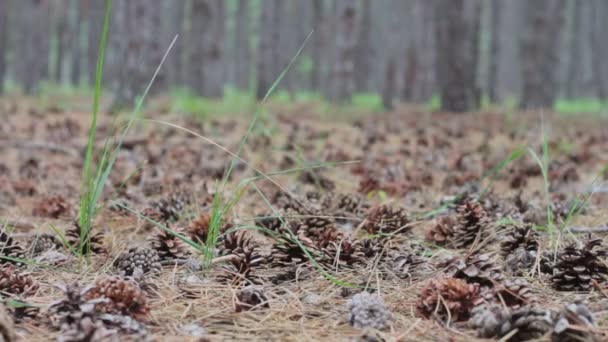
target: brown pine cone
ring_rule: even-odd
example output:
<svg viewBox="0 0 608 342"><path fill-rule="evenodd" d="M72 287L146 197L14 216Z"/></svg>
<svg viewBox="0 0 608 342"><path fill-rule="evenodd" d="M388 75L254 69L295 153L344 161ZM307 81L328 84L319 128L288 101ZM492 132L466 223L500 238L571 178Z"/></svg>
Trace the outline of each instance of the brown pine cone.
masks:
<svg viewBox="0 0 608 342"><path fill-rule="evenodd" d="M468 320L474 307L478 305L481 301L479 285L475 284L469 284L463 280L454 278L441 278L439 279L431 279L423 289L419 296L416 308L419 315L427 319L433 317L442 321L450 317L452 322L460 322Z"/></svg>
<svg viewBox="0 0 608 342"><path fill-rule="evenodd" d="M507 335L510 335L509 341L527 341L539 339L550 331L553 320L553 315L550 311L532 306L527 306L517 309L505 307L501 304L492 304L490 305L482 305L475 308L471 320L472 327L477 329L479 336L483 338L501 338ZM514 334L513 330L517 330Z"/></svg>
<svg viewBox="0 0 608 342"><path fill-rule="evenodd" d="M500 245L502 254L506 256L514 252L517 248L522 248L528 251L532 251L537 252L539 245L538 241L539 237L538 233L534 230L534 226L528 222L523 224L508 226L508 233Z"/></svg>
<svg viewBox="0 0 608 342"><path fill-rule="evenodd" d="M538 302L538 298L533 293L528 282L522 278L516 278L507 280L486 291L483 295L484 298L487 302L500 304L512 308L518 308Z"/></svg>
<svg viewBox="0 0 608 342"><path fill-rule="evenodd" d="M370 210L367 216L365 228L370 234L387 233L392 233L398 231L403 233L408 231L411 229L407 225L410 221L409 216L404 208L394 208L387 205L380 205Z"/></svg>
<svg viewBox="0 0 608 342"><path fill-rule="evenodd" d="M184 241L170 232L162 230L148 238L151 248L157 251L161 260L187 259L190 254ZM174 232L181 234L180 230L176 228L171 228Z"/></svg>
<svg viewBox="0 0 608 342"><path fill-rule="evenodd" d="M487 236L489 225L486 212L482 206L479 203L472 200L468 200L457 209L457 217L458 223L455 228L454 239L454 246L457 248L467 248L482 241Z"/></svg>
<svg viewBox="0 0 608 342"><path fill-rule="evenodd" d="M590 290L594 281L601 283L605 282L606 277L608 274L608 266L606 266L605 259L608 253L602 244L602 239L589 239L579 248L576 243L572 243L557 254L557 260L554 269L552 280L554 286L557 290L566 291L586 291Z"/></svg>
<svg viewBox="0 0 608 342"><path fill-rule="evenodd" d="M81 239L81 228L78 222L74 220L72 227L65 231L65 237L70 248L75 252L84 254L88 252L97 253L105 253L108 251L104 246L103 239L104 241L104 234L100 232L95 233L91 231L88 232L89 238L87 239L86 237ZM81 240L83 243L81 246Z"/></svg>
<svg viewBox="0 0 608 342"><path fill-rule="evenodd" d="M438 246L447 246L453 244L454 228L456 224L456 220L453 216L447 215L449 216L443 216L436 219L431 222L426 231L426 240Z"/></svg>
<svg viewBox="0 0 608 342"><path fill-rule="evenodd" d="M192 240L201 244L205 244L209 233L209 229L211 222L211 215L207 213L202 213L198 218L192 221L189 225L187 230L189 235Z"/></svg>
<svg viewBox="0 0 608 342"><path fill-rule="evenodd" d="M12 263L19 266L23 265L19 260L25 258L25 252L23 248L15 241L13 239L4 229L0 228L0 264Z"/></svg>
<svg viewBox="0 0 608 342"><path fill-rule="evenodd" d="M133 281L112 277L98 280L93 288L86 294L86 298L90 300L95 299L107 299L107 302L102 302L96 306L99 311L112 314L127 315L139 320L146 318L150 310L145 295L141 290L138 284Z"/></svg>
<svg viewBox="0 0 608 342"><path fill-rule="evenodd" d="M238 312L263 309L268 309L269 307L268 299L264 292L262 288L254 286L248 286L239 291L235 303L235 311Z"/></svg>
<svg viewBox="0 0 608 342"><path fill-rule="evenodd" d="M9 295L25 295L23 296L31 295L38 290L38 283L28 274L22 272L13 265L7 264L0 267L0 291L3 296Z"/></svg>
<svg viewBox="0 0 608 342"><path fill-rule="evenodd" d="M159 273L161 270L160 258L156 250L144 247L131 247L128 251L121 254L114 263L114 266L120 271L122 275L128 276L137 275L143 275L149 273Z"/></svg>
<svg viewBox="0 0 608 342"><path fill-rule="evenodd" d="M469 283L474 283L484 287L491 288L498 284L500 284L504 278L501 266L495 262L495 257L488 253L482 254L472 254L464 259L458 258L453 258L443 265L439 265L446 267L445 272L447 275L455 278L462 279Z"/></svg>

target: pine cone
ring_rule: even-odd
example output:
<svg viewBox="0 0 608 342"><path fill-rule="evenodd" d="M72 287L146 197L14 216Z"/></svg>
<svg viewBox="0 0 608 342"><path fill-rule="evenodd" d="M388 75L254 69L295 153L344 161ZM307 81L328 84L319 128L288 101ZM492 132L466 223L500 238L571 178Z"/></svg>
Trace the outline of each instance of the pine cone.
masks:
<svg viewBox="0 0 608 342"><path fill-rule="evenodd" d="M25 252L21 246L17 244L9 234L0 228L0 264L11 263L19 266L23 265L16 259L25 259Z"/></svg>
<svg viewBox="0 0 608 342"><path fill-rule="evenodd" d="M64 297L50 305L48 310L53 327L61 330L64 334L63 339L67 341L90 341L97 340L106 334L102 323L96 319L96 306L104 301L103 299L95 299L89 300L86 298L87 294L92 288L91 286L82 288L76 283L71 285L58 286L64 293Z"/></svg>
<svg viewBox="0 0 608 342"><path fill-rule="evenodd" d="M8 314L5 310L3 306L0 306L0 341L9 342L16 341L16 335L14 331L13 324L12 320Z"/></svg>
<svg viewBox="0 0 608 342"><path fill-rule="evenodd" d="M404 253L399 253L393 256L392 259L387 266L391 272L400 278L405 279L415 280L419 279L422 275L430 273L432 269L429 264L429 260L427 258L420 256L413 252L408 252Z"/></svg>
<svg viewBox="0 0 608 342"><path fill-rule="evenodd" d="M140 274L159 273L161 269L160 258L156 250L144 247L132 247L126 252L120 255L115 261L114 265L120 272L124 276L131 276Z"/></svg>
<svg viewBox="0 0 608 342"><path fill-rule="evenodd" d="M456 225L456 219L452 216L443 216L433 221L431 225L427 228L426 233L426 240L429 242L439 246L445 246L450 245L453 241L454 232L454 228Z"/></svg>
<svg viewBox="0 0 608 342"><path fill-rule="evenodd" d="M495 285L499 284L504 279L504 275L502 271L502 267L495 262L494 258L491 254L485 253L483 254L474 254L469 256L464 259L454 258L447 262L445 273L449 276L460 279L464 279L468 283L476 283L483 287L491 288Z"/></svg>
<svg viewBox="0 0 608 342"><path fill-rule="evenodd" d="M381 205L370 210L367 217L367 223L364 228L371 234L386 233L391 233L397 231L404 232L410 229L407 225L410 221L407 212L402 208L393 208L387 205Z"/></svg>
<svg viewBox="0 0 608 342"><path fill-rule="evenodd" d="M391 313L381 297L376 294L371 294L364 291L353 296L349 302L348 307L350 312L349 315L349 320L352 326L356 328L365 329L369 328L381 330L388 328L391 320Z"/></svg>
<svg viewBox="0 0 608 342"><path fill-rule="evenodd" d="M271 250L271 264L274 266L281 267L292 266L309 262L309 258L300 246L300 244L305 247L315 260L319 260L322 256L322 255L315 245L313 241L303 236L296 237L289 233L283 233L278 238ZM295 240L298 239L299 243Z"/></svg>
<svg viewBox="0 0 608 342"><path fill-rule="evenodd" d="M266 296L262 288L254 286L249 286L239 291L237 295L235 306L235 311L237 312L248 311L252 310L265 309L269 308L268 298Z"/></svg>
<svg viewBox="0 0 608 342"><path fill-rule="evenodd" d="M70 212L70 205L62 195L57 195L41 199L33 211L33 215L38 216L57 219L57 218L69 216Z"/></svg>
<svg viewBox="0 0 608 342"><path fill-rule="evenodd" d="M149 202L149 207L155 211L160 214L157 221L164 222L173 222L179 220L180 214L184 210L186 206L190 204L190 199L185 193L177 191L169 194L166 198L162 198L155 200Z"/></svg>
<svg viewBox="0 0 608 342"><path fill-rule="evenodd" d="M79 253L83 253L89 251L93 253L106 253L107 251L103 245L104 235L102 232L93 233L92 231L88 231L89 239L85 237L81 239L81 228L78 222L74 220L73 226L65 231L65 237L70 248ZM81 247L81 241L85 243Z"/></svg>
<svg viewBox="0 0 608 342"><path fill-rule="evenodd" d="M187 259L189 252L184 241L170 232L164 230L160 230L149 238L150 247L157 251L161 260ZM182 232L175 228L172 230L179 234Z"/></svg>
<svg viewBox="0 0 608 342"><path fill-rule="evenodd" d="M39 255L49 250L57 250L62 248L62 244L58 238L54 234L42 233L40 234L36 234L32 239L29 245L28 250L28 254L35 256Z"/></svg>
<svg viewBox="0 0 608 342"><path fill-rule="evenodd" d="M418 314L427 319L434 317L441 320L445 320L451 315L451 321L459 322L468 320L471 314L472 309L482 301L478 284L469 284L463 280L454 278L443 278L441 279L431 279L421 293L417 305L417 310Z"/></svg>
<svg viewBox="0 0 608 342"><path fill-rule="evenodd" d="M455 228L454 239L454 246L457 248L464 248L469 247L475 243L479 243L486 237L488 228L488 222L487 215L483 207L477 202L470 200L461 205L457 210L457 217L458 223Z"/></svg>
<svg viewBox="0 0 608 342"><path fill-rule="evenodd" d="M365 256L361 249L360 241L346 238L342 238L329 242L326 247L322 247L322 251L325 255L323 262L332 266L338 266L345 267L363 263Z"/></svg>
<svg viewBox="0 0 608 342"><path fill-rule="evenodd" d="M553 319L550 311L528 306L517 309L506 308L500 304L493 304L486 306L479 306L473 310L473 316L471 320L472 326L477 329L480 337L485 338L501 338L509 334L514 330L518 331L508 339L513 342L535 340L546 334L550 330Z"/></svg>
<svg viewBox="0 0 608 342"><path fill-rule="evenodd" d="M207 238L209 233L209 229L211 222L211 215L207 213L202 213L198 218L190 223L188 227L188 233L191 239L192 240L202 244L206 243Z"/></svg>
<svg viewBox="0 0 608 342"><path fill-rule="evenodd" d="M539 238L538 233L534 230L534 226L528 222L524 224L511 226L507 235L500 245L502 254L507 256L514 252L517 248L522 248L527 251L537 251L539 246L538 239Z"/></svg>
<svg viewBox="0 0 608 342"><path fill-rule="evenodd" d="M85 295L88 300L94 299L105 298L106 302L97 304L98 311L112 314L125 315L130 316L136 319L145 319L150 311L145 295L136 282L129 280L125 280L114 277L103 279L98 280L93 288Z"/></svg>
<svg viewBox="0 0 608 342"><path fill-rule="evenodd" d="M257 226L265 228L271 231L278 232L284 225L282 219L280 219L284 216L280 213L275 214L273 213L266 213L259 218L254 221Z"/></svg>
<svg viewBox="0 0 608 342"><path fill-rule="evenodd" d="M506 268L514 275L517 276L522 276L529 272L533 268L536 263L537 259L537 251L527 250L522 247L518 247L505 257ZM541 261L541 267L542 265L542 259Z"/></svg>
<svg viewBox="0 0 608 342"><path fill-rule="evenodd" d="M538 302L538 298L533 294L529 284L524 278L517 278L512 280L507 280L491 289L486 291L483 296L486 301L491 303L494 302L504 305L511 308L517 308Z"/></svg>
<svg viewBox="0 0 608 342"><path fill-rule="evenodd" d="M562 251L558 252L552 280L554 286L557 290L566 291L586 291L590 290L593 281L605 282L605 276L608 275L608 269L604 258L608 255L608 251L602 248L602 239L588 239L582 247L577 247L576 243L569 245Z"/></svg>
<svg viewBox="0 0 608 342"><path fill-rule="evenodd" d="M12 295L31 295L38 290L38 283L28 274L22 272L13 265L9 264L0 267L0 291L3 296Z"/></svg>
<svg viewBox="0 0 608 342"><path fill-rule="evenodd" d="M567 304L558 315L554 322L553 331L551 338L552 341L557 342L593 341L598 341L600 340L598 336L594 336L594 330L596 330L596 324L593 315L587 307L581 303Z"/></svg>
<svg viewBox="0 0 608 342"><path fill-rule="evenodd" d="M257 278L253 271L261 265L266 262L265 258L259 254L258 247L245 235L246 231L237 231L227 235L223 242L224 247L220 250L222 255L232 255L236 258L230 260L230 267L224 267L224 272L220 277L234 285L239 284L244 281L256 284Z"/></svg>

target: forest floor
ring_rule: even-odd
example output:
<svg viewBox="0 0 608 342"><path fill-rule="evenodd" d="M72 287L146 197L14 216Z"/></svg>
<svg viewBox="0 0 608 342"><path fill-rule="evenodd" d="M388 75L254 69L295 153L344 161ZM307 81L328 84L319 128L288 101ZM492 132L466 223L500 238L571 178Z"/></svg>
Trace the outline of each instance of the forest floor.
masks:
<svg viewBox="0 0 608 342"><path fill-rule="evenodd" d="M135 124L120 151L95 222L91 257L80 257L73 254L80 230L76 228L90 112L70 111L29 99L15 97L0 99L0 255L4 257L0 271L0 290L4 305L0 313L0 334L30 341L56 339L247 341L476 341L479 337L523 339L608 340L608 243L605 239L608 226L608 133L605 120L534 113L474 113L464 114L430 113L404 107L388 114L372 114L348 120L320 116L312 106L269 106L254 127L226 183L222 182L233 157L212 144L182 129L148 121ZM168 122L199 134L236 153L252 117L201 120L168 112L159 104L146 110L143 116ZM199 246L206 242L219 208L223 208L221 236L208 259ZM100 149L111 128L111 117L104 115L97 138Z"/></svg>

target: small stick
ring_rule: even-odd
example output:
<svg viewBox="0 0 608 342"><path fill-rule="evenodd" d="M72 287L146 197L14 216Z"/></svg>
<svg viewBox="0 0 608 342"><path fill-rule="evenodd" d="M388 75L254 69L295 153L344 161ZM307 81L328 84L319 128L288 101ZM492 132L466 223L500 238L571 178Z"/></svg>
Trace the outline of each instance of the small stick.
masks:
<svg viewBox="0 0 608 342"><path fill-rule="evenodd" d="M604 233L608 233L608 226L604 226L600 227L572 227L568 228L568 231L575 234L596 233L600 234Z"/></svg>
<svg viewBox="0 0 608 342"><path fill-rule="evenodd" d="M32 230L36 228L34 225L28 222L15 220L9 219L5 220L0 220L0 223L4 223L4 226L9 226L15 228L30 230Z"/></svg>

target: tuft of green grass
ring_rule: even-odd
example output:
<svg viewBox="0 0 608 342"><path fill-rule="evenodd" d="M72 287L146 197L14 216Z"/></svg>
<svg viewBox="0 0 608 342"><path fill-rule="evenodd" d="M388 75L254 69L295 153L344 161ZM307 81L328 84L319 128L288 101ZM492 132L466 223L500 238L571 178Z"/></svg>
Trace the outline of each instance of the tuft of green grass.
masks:
<svg viewBox="0 0 608 342"><path fill-rule="evenodd" d="M111 13L112 0L107 0L105 17L101 40L95 80L92 121L89 132L84 165L82 190L79 217L80 237L79 246L74 246L77 254L81 256L88 256L90 252L90 240L93 227L93 221L97 213L99 201L125 137L141 110L145 99L171 49L177 40L176 35L166 51L142 95L137 100L135 108L130 117L123 126L116 124L112 133L106 138L102 152L96 165L93 165L98 115L99 111L102 88L102 82L109 25L109 21ZM118 133L122 128L122 133Z"/></svg>

